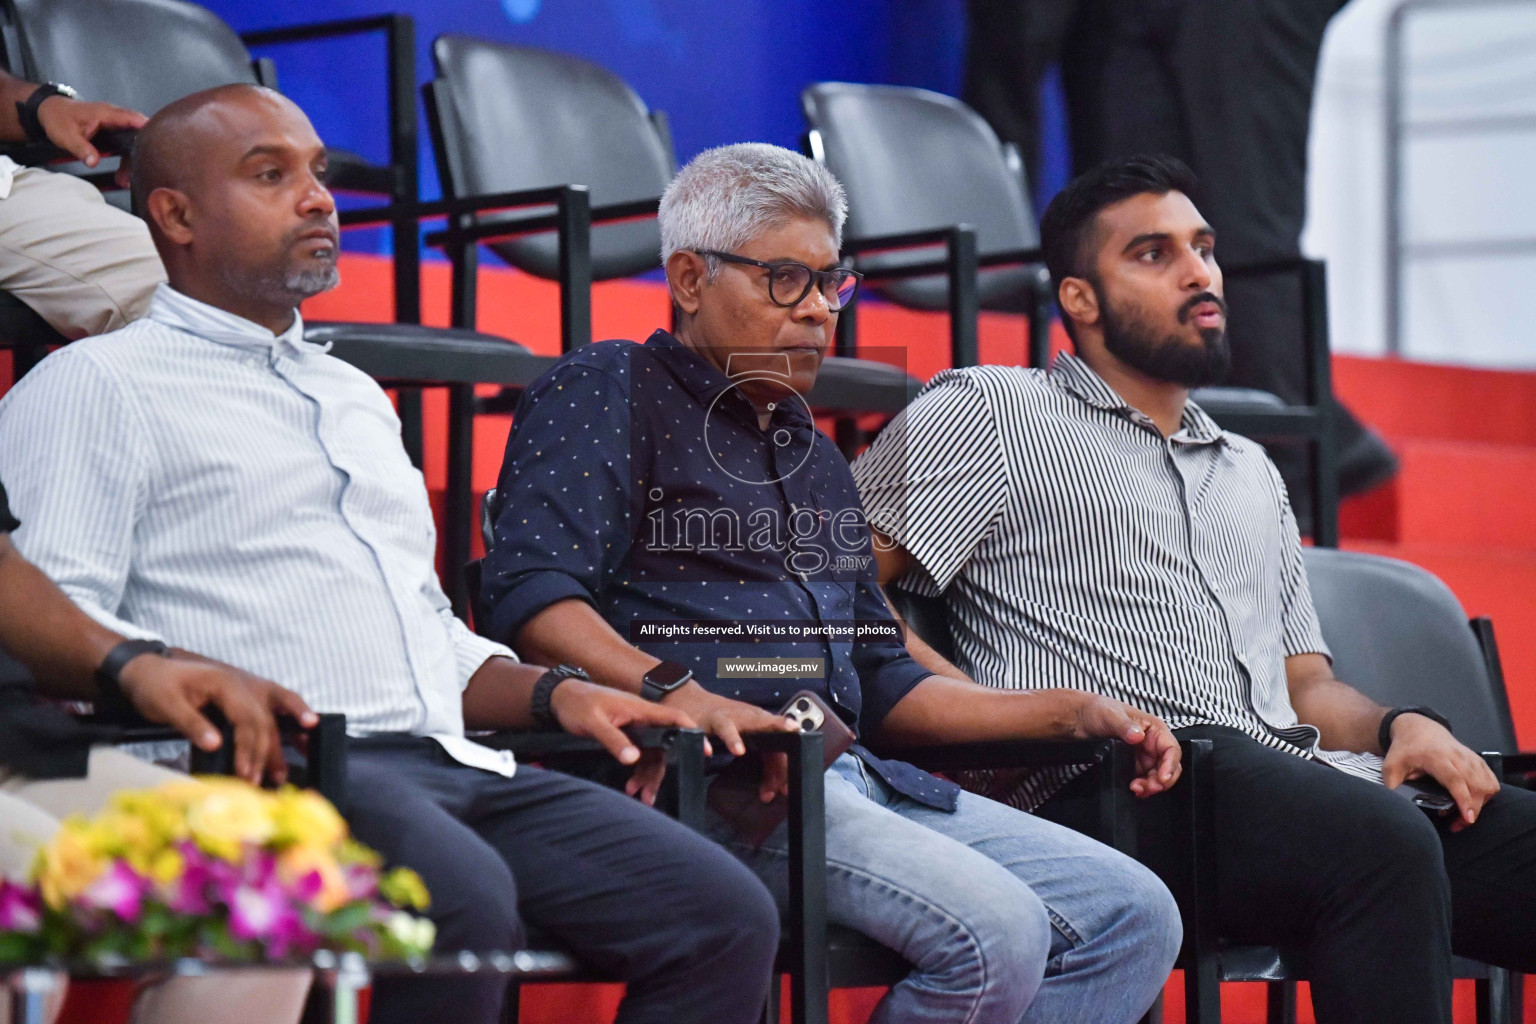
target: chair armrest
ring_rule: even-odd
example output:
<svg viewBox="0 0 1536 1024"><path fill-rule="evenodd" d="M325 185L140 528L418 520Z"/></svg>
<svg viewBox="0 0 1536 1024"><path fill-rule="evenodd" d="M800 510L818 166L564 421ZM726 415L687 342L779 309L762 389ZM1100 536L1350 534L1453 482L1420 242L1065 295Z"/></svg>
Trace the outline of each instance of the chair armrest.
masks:
<svg viewBox="0 0 1536 1024"><path fill-rule="evenodd" d="M658 799L658 806L681 823L697 831L703 828L707 781L705 776L704 735L700 730L665 727L636 727L623 730L641 750L660 750L669 768L669 780ZM522 732L509 730L471 738L490 748L511 751L519 760L540 762L548 767L584 776L622 767L597 740L555 732Z"/></svg>
<svg viewBox="0 0 1536 1024"><path fill-rule="evenodd" d="M457 235L452 230L441 230L428 233L423 241L433 247L445 247L455 240L486 242L558 229L560 225L558 214L542 214L484 221L459 229ZM590 207L589 215L591 224L609 223L655 216L659 209L660 197ZM471 202L479 197L469 197L464 201ZM549 205L547 203L521 205Z"/></svg>
<svg viewBox="0 0 1536 1024"><path fill-rule="evenodd" d="M302 727L297 720L285 715L276 716L280 735L284 743L302 746L305 757L305 783L339 807L343 806L346 794L346 762L345 758L346 718L343 714L321 713L317 724L311 728ZM92 726L101 742L123 744L185 740L184 735L173 728L148 722L136 713L120 717L82 716L82 721ZM233 727L215 707L208 707L202 711L221 733L221 746L210 752L191 746L190 769L195 774L234 775L234 744Z"/></svg>
<svg viewBox="0 0 1536 1024"><path fill-rule="evenodd" d="M1523 776L1536 774L1536 752L1524 751L1511 754L1503 754L1502 759L1502 767L1503 775L1507 778L1511 776Z"/></svg>
<svg viewBox="0 0 1536 1024"><path fill-rule="evenodd" d="M420 221L500 210L553 205L577 192L585 199L589 191L585 185L560 185L466 197L421 202L362 207L338 211L338 220L342 227L376 226L388 223L399 215ZM555 215L537 219L543 229L558 226ZM470 229L460 229L459 237L464 237ZM451 232L440 232L444 239ZM524 223L536 223L531 219Z"/></svg>
<svg viewBox="0 0 1536 1024"><path fill-rule="evenodd" d="M545 732L505 730L471 737L474 741L493 749L509 751L520 759L532 761L569 755L607 754L606 748L596 740L563 732ZM698 730L662 727L625 728L626 735L641 749L671 751L681 735L698 734Z"/></svg>
<svg viewBox="0 0 1536 1024"><path fill-rule="evenodd" d="M924 746L893 751L894 756L930 771L954 771L980 769L1002 769L1081 764L1099 764L1108 760L1117 741L1108 739L1062 741L1032 740L1009 740Z"/></svg>

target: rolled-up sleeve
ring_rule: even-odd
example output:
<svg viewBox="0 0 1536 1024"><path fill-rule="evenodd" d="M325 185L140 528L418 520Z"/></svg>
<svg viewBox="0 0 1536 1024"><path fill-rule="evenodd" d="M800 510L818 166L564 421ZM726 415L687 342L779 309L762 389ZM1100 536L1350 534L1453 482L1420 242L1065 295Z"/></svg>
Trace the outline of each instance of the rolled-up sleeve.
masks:
<svg viewBox="0 0 1536 1024"><path fill-rule="evenodd" d="M1004 452L994 414L979 385L962 371L938 374L923 392L886 427L870 448L853 463L852 470L870 524L908 551L917 567L900 583L922 593L940 595L962 570L1004 511L1008 485Z"/></svg>
<svg viewBox="0 0 1536 1024"><path fill-rule="evenodd" d="M510 643L530 619L554 603L575 598L596 605L610 578L623 566L628 554L632 514L629 494L631 426L626 387L603 371L578 364L561 365L529 389L519 407L498 483L498 504L492 545L482 565L481 597L489 616L489 635Z"/></svg>
<svg viewBox="0 0 1536 1024"><path fill-rule="evenodd" d="M874 735L885 718L916 685L932 673L914 660L899 640L860 640L853 644L852 660L860 680L863 701L859 716L860 736ZM855 594L856 619L861 623L885 623L900 630L875 584L860 583Z"/></svg>

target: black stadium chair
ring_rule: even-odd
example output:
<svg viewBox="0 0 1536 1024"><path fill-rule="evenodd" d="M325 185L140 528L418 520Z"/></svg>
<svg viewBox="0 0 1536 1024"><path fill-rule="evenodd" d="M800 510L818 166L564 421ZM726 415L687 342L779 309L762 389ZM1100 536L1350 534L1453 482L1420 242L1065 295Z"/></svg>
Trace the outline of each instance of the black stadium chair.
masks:
<svg viewBox="0 0 1536 1024"><path fill-rule="evenodd" d="M1318 615L1333 655L1335 675L1385 706L1426 704L1448 715L1460 740L1487 756L1491 766L1520 776L1536 766L1536 756L1518 753L1491 624L1486 618L1468 621L1454 595L1431 573L1403 561L1365 554L1310 547L1304 556ZM1296 981L1306 979L1293 952L1275 947L1232 946L1220 938L1209 893L1215 877L1211 792L1218 785L1209 761L1209 740L1186 745L1186 771L1178 789L1189 810L1191 834L1186 857L1187 877L1171 885L1184 910L1185 946L1178 965L1185 971L1187 1020L1192 1024L1220 1022L1219 984L1223 981L1269 981L1269 1024L1294 1024ZM1478 1024L1508 1024L1518 1020L1522 976L1459 956L1454 963L1455 977L1476 982L1476 1009Z"/></svg>
<svg viewBox="0 0 1536 1024"><path fill-rule="evenodd" d="M845 251L887 299L915 308L950 310L951 366L969 366L977 363L977 314L981 308L1025 313L1030 317L1028 364L1046 365L1054 294L1040 259L1038 232L1018 153L1000 141L982 118L957 99L925 90L894 86L824 83L808 87L800 96L808 127L806 150L832 170L848 189L850 212ZM1246 283L1280 276L1296 282L1299 317L1294 343L1305 363L1306 405L1289 406L1271 393L1227 386L1196 391L1194 398L1223 427L1264 441L1308 444L1313 452L1310 494L1297 503L1310 512L1314 541L1329 548L1337 545L1337 491L1327 335L1326 284L1320 262L1292 260L1251 267L1224 267L1235 349L1240 348ZM854 317L843 317L839 351L854 351Z"/></svg>
<svg viewBox="0 0 1536 1024"><path fill-rule="evenodd" d="M543 188L569 183L587 186L591 191L593 228L590 260L583 275L562 283L565 294L562 322L562 350L590 341L590 321L584 300L591 281L625 277L658 268L660 241L654 218L660 196L676 169L676 159L664 114L649 110L629 86L608 71L581 58L447 34L433 42L437 79L425 87L427 113L445 196L465 196ZM459 244L448 245L456 273L455 297L456 323L473 327L476 239L514 266L540 277L558 276L557 239L502 216L467 225ZM830 358L824 364L817 384L806 399L818 413L896 413L916 391L917 382L892 366L865 360ZM509 410L513 395L482 402L481 411ZM429 236L429 243L452 243L447 235Z"/></svg>

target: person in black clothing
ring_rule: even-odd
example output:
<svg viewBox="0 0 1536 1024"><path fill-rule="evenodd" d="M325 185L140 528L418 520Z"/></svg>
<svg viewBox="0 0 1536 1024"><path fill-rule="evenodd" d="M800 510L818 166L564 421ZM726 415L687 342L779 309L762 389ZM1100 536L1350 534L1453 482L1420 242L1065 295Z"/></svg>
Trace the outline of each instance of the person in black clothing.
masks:
<svg viewBox="0 0 1536 1024"><path fill-rule="evenodd" d="M972 0L964 97L1004 138L1020 147L1033 182L1039 179L1039 87L1050 66L1060 61L1069 117L1074 170L1078 174L1109 160L1156 152L1181 158L1203 183L1199 208L1220 234L1228 268L1298 257L1306 210L1307 143L1316 69L1325 29L1347 0ZM1294 404L1305 400L1301 293L1292 278L1278 274L1230 283L1228 299L1234 311L1234 357L1229 383L1265 389ZM1340 404L1336 410L1340 492L1347 495L1374 487L1394 475L1397 461L1383 442ZM1311 493L1297 484L1291 451L1278 460L1296 499Z"/></svg>

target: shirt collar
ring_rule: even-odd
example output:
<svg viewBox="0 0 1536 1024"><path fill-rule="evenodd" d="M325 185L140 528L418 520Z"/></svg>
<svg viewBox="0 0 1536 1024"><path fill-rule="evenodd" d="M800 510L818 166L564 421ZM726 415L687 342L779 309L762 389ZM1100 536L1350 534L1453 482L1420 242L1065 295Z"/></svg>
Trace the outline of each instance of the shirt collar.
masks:
<svg viewBox="0 0 1536 1024"><path fill-rule="evenodd" d="M1058 386L1089 404L1101 409L1119 413L1130 419L1147 420L1145 415L1128 404L1108 383L1079 358L1067 352L1061 352L1054 358L1048 376ZM1181 416L1181 428L1174 437L1199 443L1224 442L1226 438L1225 432L1195 403L1187 400Z"/></svg>
<svg viewBox="0 0 1536 1024"><path fill-rule="evenodd" d="M285 351L293 355L320 354L329 351L330 345L305 341L303 337L303 320L296 308L292 325L282 333L275 335L268 329L244 318L181 293L167 284L161 283L156 287L147 317L156 322L223 345L265 352Z"/></svg>
<svg viewBox="0 0 1536 1024"><path fill-rule="evenodd" d="M737 391L730 398L722 399L722 395L734 387L733 380L703 357L679 341L666 330L658 329L645 342L646 355L655 357L702 406L708 408L718 401L731 401L748 422L757 426L757 412L745 395ZM811 421L804 414L804 402L780 402L774 418Z"/></svg>

